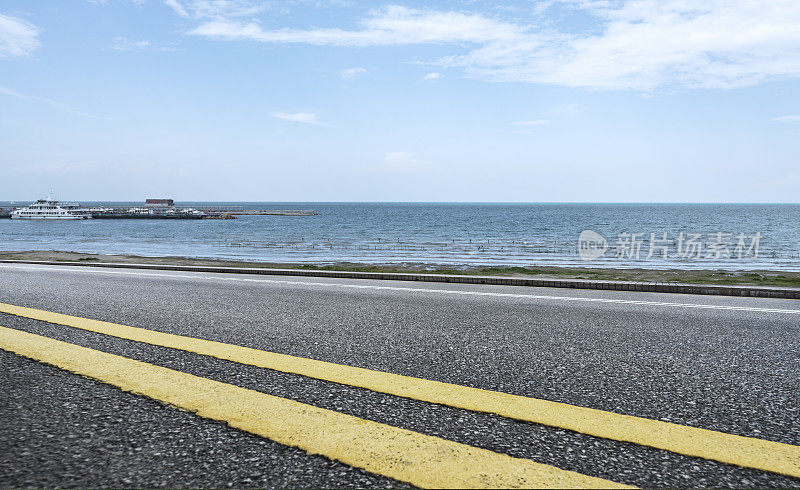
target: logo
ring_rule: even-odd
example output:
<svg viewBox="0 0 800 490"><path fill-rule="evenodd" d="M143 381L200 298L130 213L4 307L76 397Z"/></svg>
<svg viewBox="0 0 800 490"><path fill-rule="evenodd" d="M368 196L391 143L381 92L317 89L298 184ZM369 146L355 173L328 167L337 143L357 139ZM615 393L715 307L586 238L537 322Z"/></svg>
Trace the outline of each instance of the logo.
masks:
<svg viewBox="0 0 800 490"><path fill-rule="evenodd" d="M608 247L608 242L603 236L591 230L585 230L580 233L578 240L578 254L581 260L588 261L596 259L604 255Z"/></svg>

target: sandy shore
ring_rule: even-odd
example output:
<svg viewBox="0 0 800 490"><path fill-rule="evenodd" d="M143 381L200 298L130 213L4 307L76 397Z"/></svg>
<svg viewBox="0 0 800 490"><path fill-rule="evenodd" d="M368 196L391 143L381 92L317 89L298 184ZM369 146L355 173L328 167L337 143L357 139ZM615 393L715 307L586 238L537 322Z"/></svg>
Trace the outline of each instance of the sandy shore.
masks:
<svg viewBox="0 0 800 490"><path fill-rule="evenodd" d="M705 270L676 270L570 268L548 267L507 267L485 266L456 267L437 264L416 263L412 264L362 264L356 263L308 264L239 261L177 257L147 257L131 255L109 255L54 251L16 251L12 252L0 252L0 260L34 260L68 262L130 263L275 268L283 268L372 272L402 272L499 276L631 281L731 285L746 285L800 287L800 273L777 271L754 271L740 272Z"/></svg>

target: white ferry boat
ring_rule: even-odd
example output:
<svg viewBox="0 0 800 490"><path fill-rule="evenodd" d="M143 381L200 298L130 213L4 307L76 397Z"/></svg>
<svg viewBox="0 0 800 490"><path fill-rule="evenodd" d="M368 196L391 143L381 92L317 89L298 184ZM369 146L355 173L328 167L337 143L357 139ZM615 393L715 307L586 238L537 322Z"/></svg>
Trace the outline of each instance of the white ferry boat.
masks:
<svg viewBox="0 0 800 490"><path fill-rule="evenodd" d="M79 211L80 205L72 203L60 202L49 197L46 199L40 199L27 207L14 210L11 214L11 219L44 220L65 220L88 219L92 216Z"/></svg>

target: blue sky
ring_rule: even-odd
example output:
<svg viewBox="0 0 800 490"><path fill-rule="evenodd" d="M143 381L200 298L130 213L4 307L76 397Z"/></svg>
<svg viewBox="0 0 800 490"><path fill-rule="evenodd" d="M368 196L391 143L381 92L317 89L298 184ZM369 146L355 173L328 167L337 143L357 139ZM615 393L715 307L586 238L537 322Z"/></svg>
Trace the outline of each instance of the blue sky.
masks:
<svg viewBox="0 0 800 490"><path fill-rule="evenodd" d="M291 0L271 3L252 0L71 0L67 1L5 0L0 5L0 200L31 200L52 191L60 198L75 200L138 200L159 196L187 200L316 201L485 201L800 202L800 4L795 0L635 0L462 1L381 3L340 0Z"/></svg>

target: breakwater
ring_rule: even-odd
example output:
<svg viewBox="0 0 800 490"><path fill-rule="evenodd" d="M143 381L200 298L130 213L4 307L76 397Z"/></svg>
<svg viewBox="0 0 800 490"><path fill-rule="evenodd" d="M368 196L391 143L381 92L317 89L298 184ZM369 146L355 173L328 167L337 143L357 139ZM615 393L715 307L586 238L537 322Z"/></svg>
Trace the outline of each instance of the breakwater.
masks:
<svg viewBox="0 0 800 490"><path fill-rule="evenodd" d="M183 220L200 219L234 219L239 215L286 216L312 216L318 214L313 210L295 210L245 209L241 206L194 205L190 206L172 205L168 206L160 205L127 206L111 205L98 205L89 207L81 207L71 210L71 214L79 215L89 219L179 219ZM0 208L0 218L11 218L11 214L14 210L25 206Z"/></svg>
<svg viewBox="0 0 800 490"><path fill-rule="evenodd" d="M233 211L228 214L235 215L266 215L289 216L312 216L317 214L317 212L313 210L248 210L244 211Z"/></svg>

